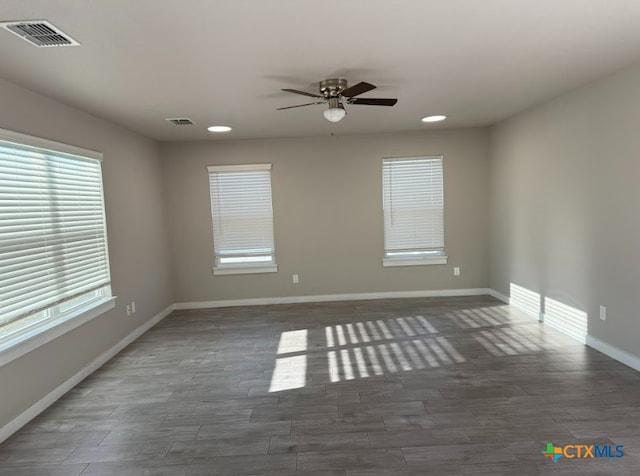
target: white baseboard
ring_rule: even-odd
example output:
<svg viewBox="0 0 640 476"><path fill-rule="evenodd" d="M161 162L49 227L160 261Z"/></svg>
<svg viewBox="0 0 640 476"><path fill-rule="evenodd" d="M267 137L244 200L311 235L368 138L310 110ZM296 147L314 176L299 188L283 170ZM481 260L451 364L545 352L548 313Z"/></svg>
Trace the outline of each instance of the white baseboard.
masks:
<svg viewBox="0 0 640 476"><path fill-rule="evenodd" d="M82 369L77 373L41 399L1 428L0 429L0 444L38 415L45 410L66 393L99 368L127 346L171 313L174 309L174 305L171 305L135 329L128 335L112 347L103 353Z"/></svg>
<svg viewBox="0 0 640 476"><path fill-rule="evenodd" d="M586 338L586 345L628 366L637 371L640 371L640 357L634 355L620 349L596 338L589 335Z"/></svg>
<svg viewBox="0 0 640 476"><path fill-rule="evenodd" d="M430 290L418 291L384 292L374 293L341 294L281 297L248 299L227 300L175 303L175 310L200 309L226 307L302 303L342 301L405 298L466 296L486 295L490 294L489 288L471 288L469 289Z"/></svg>
<svg viewBox="0 0 640 476"><path fill-rule="evenodd" d="M491 296L507 304L509 304L510 301L509 297L495 290L489 288L488 292Z"/></svg>

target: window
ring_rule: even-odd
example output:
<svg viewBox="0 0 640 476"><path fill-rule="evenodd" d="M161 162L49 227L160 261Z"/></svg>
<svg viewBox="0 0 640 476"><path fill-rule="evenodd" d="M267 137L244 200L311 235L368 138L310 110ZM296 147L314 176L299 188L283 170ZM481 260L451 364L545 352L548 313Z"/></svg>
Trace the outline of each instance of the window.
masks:
<svg viewBox="0 0 640 476"><path fill-rule="evenodd" d="M0 131L0 353L17 345L109 301L112 307L105 215L104 208L100 154L75 148L6 131Z"/></svg>
<svg viewBox="0 0 640 476"><path fill-rule="evenodd" d="M215 260L214 274L233 274L277 272L275 260L272 201L271 188L271 164L252 165L208 166L213 227Z"/></svg>
<svg viewBox="0 0 640 476"><path fill-rule="evenodd" d="M446 264L447 258L444 251L443 196L443 175L442 156L435 157L383 159L383 203L384 225L384 266L399 266L429 264Z"/></svg>

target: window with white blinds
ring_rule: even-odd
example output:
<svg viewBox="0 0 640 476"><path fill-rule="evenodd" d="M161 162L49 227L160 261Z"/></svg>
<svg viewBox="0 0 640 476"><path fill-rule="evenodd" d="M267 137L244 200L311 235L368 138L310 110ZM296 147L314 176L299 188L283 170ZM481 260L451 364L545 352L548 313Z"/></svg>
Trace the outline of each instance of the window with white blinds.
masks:
<svg viewBox="0 0 640 476"><path fill-rule="evenodd" d="M274 235L271 184L271 164L208 166L213 229L215 259L214 274L226 274L262 272L277 272L275 260Z"/></svg>
<svg viewBox="0 0 640 476"><path fill-rule="evenodd" d="M384 225L384 255L383 266L394 266L422 264L446 264L444 248L444 204L443 181L443 161L441 156L433 157L383 159L383 203Z"/></svg>
<svg viewBox="0 0 640 476"><path fill-rule="evenodd" d="M38 334L38 329L51 327L87 305L110 295L110 278L101 169L101 160L6 140L0 138L0 347L25 335Z"/></svg>

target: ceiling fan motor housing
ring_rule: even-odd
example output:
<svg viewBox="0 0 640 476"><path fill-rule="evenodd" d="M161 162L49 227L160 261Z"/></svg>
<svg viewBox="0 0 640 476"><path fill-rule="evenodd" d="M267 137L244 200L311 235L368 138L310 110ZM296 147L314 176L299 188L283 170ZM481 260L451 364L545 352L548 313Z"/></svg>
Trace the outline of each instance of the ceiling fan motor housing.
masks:
<svg viewBox="0 0 640 476"><path fill-rule="evenodd" d="M342 78L335 79L328 79L320 81L319 86L320 93L326 98L337 97L339 96L341 92L347 89L347 80Z"/></svg>
<svg viewBox="0 0 640 476"><path fill-rule="evenodd" d="M340 109L344 109L344 107L338 97L331 97L329 98L328 99L328 103L329 109L340 108Z"/></svg>

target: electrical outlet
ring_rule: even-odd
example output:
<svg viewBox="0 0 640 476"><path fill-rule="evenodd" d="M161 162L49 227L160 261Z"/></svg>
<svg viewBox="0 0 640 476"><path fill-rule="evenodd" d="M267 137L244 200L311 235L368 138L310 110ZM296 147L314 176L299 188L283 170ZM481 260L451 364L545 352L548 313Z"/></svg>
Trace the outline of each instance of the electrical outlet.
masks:
<svg viewBox="0 0 640 476"><path fill-rule="evenodd" d="M130 316L132 311L131 310L131 305L127 305L126 308L127 317L128 316Z"/></svg>
<svg viewBox="0 0 640 476"><path fill-rule="evenodd" d="M601 305L599 308L599 314L600 320L605 321L606 321L607 316L606 315L606 307Z"/></svg>
<svg viewBox="0 0 640 476"><path fill-rule="evenodd" d="M299 275L297 274L293 274L292 276L292 280L294 284L298 284L299 282Z"/></svg>
<svg viewBox="0 0 640 476"><path fill-rule="evenodd" d="M454 276L460 276L460 267L454 267L453 272L454 272Z"/></svg>
<svg viewBox="0 0 640 476"><path fill-rule="evenodd" d="M136 305L135 301L132 301L131 306L131 312L134 313L136 312Z"/></svg>

